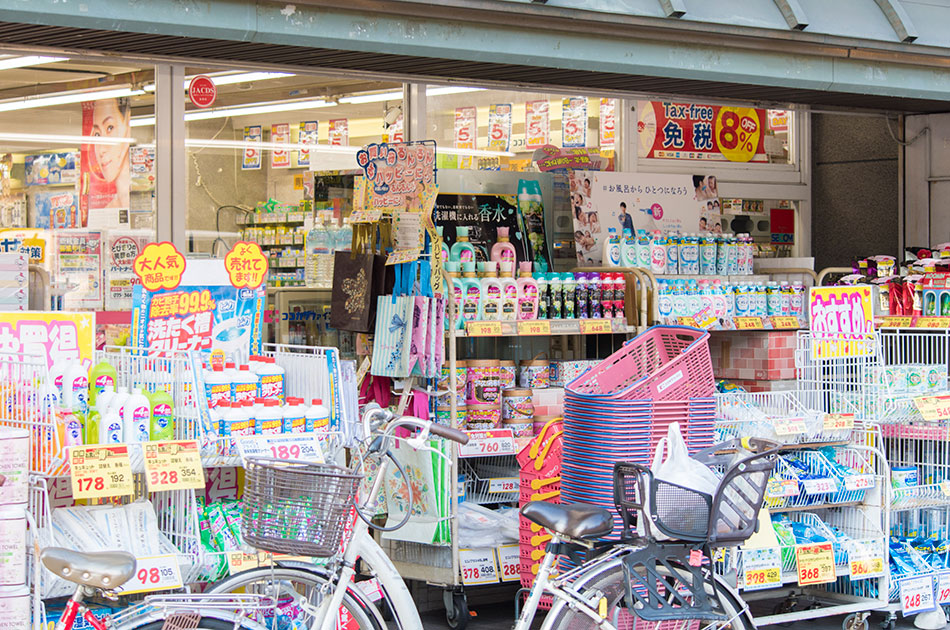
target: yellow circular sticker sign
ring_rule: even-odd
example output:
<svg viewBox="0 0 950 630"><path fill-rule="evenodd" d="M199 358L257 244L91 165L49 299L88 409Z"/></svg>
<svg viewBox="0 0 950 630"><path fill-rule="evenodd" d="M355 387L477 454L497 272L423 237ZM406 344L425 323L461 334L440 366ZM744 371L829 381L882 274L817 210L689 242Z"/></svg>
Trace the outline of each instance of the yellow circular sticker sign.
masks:
<svg viewBox="0 0 950 630"><path fill-rule="evenodd" d="M758 147L762 132L760 121L755 109L747 107L721 107L716 117L715 124L715 135L720 151L727 160L735 162L749 162L755 155Z"/></svg>

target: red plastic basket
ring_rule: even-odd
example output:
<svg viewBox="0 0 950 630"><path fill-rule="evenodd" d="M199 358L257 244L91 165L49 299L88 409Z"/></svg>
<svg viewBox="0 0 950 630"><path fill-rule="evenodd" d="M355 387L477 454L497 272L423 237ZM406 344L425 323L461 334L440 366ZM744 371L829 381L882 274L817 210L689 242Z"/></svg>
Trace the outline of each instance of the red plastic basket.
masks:
<svg viewBox="0 0 950 630"><path fill-rule="evenodd" d="M685 399L712 395L714 391L714 376L708 344L709 333L695 328L674 326L654 326L627 342L622 348L569 383L566 388L569 393L591 398L605 398L629 400L643 399L658 400Z"/></svg>

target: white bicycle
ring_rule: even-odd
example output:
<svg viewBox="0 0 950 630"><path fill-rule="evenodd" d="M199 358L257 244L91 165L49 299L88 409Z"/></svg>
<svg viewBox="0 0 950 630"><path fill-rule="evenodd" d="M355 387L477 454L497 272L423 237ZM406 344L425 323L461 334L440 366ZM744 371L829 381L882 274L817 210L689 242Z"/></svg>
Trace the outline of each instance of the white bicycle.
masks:
<svg viewBox="0 0 950 630"><path fill-rule="evenodd" d="M414 437L404 440L415 448L424 448L431 434L463 444L469 440L465 433L431 422L405 416L397 419L387 410L372 407L363 415L365 433L373 436L366 456L380 458L371 489L361 496L351 534L346 538L344 524L353 520L350 509L361 477L357 457L348 469L322 464L260 460L248 462L244 499L244 541L260 549L276 553L331 558L325 567L305 562L285 561L236 574L210 587L210 594L259 594L276 602L276 611L256 610L253 617L272 630L310 629L333 630L340 619L342 628L384 630L389 628L374 600L383 597L397 625L404 630L422 630L422 622L407 586L387 555L372 537L370 520L376 511L376 498L391 467L395 467L407 479L405 472L391 451L396 428L403 427L419 431ZM364 590L357 578L371 578L376 597ZM408 521L408 513L402 522L386 530L396 530Z"/></svg>

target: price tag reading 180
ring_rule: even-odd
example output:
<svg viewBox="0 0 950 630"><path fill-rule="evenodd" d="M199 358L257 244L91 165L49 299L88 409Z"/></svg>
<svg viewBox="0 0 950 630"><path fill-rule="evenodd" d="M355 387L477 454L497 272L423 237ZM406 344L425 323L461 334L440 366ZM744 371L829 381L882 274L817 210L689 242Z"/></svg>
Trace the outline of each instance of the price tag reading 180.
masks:
<svg viewBox="0 0 950 630"><path fill-rule="evenodd" d="M900 580L900 587L901 609L905 616L935 609L933 576L929 574L922 576Z"/></svg>
<svg viewBox="0 0 950 630"><path fill-rule="evenodd" d="M116 590L123 595L147 592L178 589L183 585L177 556L173 554L136 558L136 571L132 578Z"/></svg>
<svg viewBox="0 0 950 630"><path fill-rule="evenodd" d="M820 543L816 544L796 545L796 557L798 572L798 584L802 586L834 582L836 578L834 555L832 543Z"/></svg>
<svg viewBox="0 0 950 630"><path fill-rule="evenodd" d="M148 442L143 445L146 478L149 491L185 489L204 489L205 481L197 441L169 441L167 442Z"/></svg>
<svg viewBox="0 0 950 630"><path fill-rule="evenodd" d="M78 499L101 498L134 495L133 477L127 445L106 446L72 447L69 451L73 498Z"/></svg>
<svg viewBox="0 0 950 630"><path fill-rule="evenodd" d="M497 583L499 580L494 549L490 548L482 548L480 549L459 549L459 563L462 573L462 580L464 585L473 585Z"/></svg>
<svg viewBox="0 0 950 630"><path fill-rule="evenodd" d="M459 457L465 458L470 457L488 456L511 455L515 454L515 444L512 429L495 429L486 431L468 431L469 441L466 445L459 445Z"/></svg>

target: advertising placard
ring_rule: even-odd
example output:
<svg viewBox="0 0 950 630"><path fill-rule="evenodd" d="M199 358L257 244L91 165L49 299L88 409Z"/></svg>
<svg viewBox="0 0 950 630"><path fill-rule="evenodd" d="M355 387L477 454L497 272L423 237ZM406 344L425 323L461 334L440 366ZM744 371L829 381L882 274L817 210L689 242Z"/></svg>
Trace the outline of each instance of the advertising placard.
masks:
<svg viewBox="0 0 950 630"><path fill-rule="evenodd" d="M616 137L616 125L617 99L600 98L599 125L600 147L601 151L608 151L615 149Z"/></svg>
<svg viewBox="0 0 950 630"><path fill-rule="evenodd" d="M307 121L299 123L298 136L298 144L309 145L318 143L319 133L319 125L318 121ZM311 151L308 149L302 149L297 152L297 167L309 167L311 163Z"/></svg>
<svg viewBox="0 0 950 630"><path fill-rule="evenodd" d="M562 147L566 148L573 147L585 147L587 143L588 106L586 97L563 98L561 123L562 129Z"/></svg>
<svg viewBox="0 0 950 630"><path fill-rule="evenodd" d="M54 237L56 255L55 260L55 269L56 277L70 288L64 295L64 305L67 310L98 310L102 308L103 301L102 248L102 233L97 231L57 232Z"/></svg>
<svg viewBox="0 0 950 630"><path fill-rule="evenodd" d="M291 136L289 123L280 123L271 125L271 142L279 144L289 144ZM271 150L271 168L289 168L291 164L290 155L290 151L285 149L277 150Z"/></svg>
<svg viewBox="0 0 950 630"><path fill-rule="evenodd" d="M548 100L526 101L525 110L525 146L528 148L538 148L549 144L550 120L550 105Z"/></svg>
<svg viewBox="0 0 950 630"><path fill-rule="evenodd" d="M330 146L346 146L349 144L348 133L348 119L344 118L342 119L334 119L329 121L329 132L328 136Z"/></svg>
<svg viewBox="0 0 950 630"><path fill-rule="evenodd" d="M123 223L128 223L128 210L130 206L130 184L131 106L131 98L125 97L82 102L81 136L95 141L80 145L80 227L116 227Z"/></svg>
<svg viewBox="0 0 950 630"><path fill-rule="evenodd" d="M813 338L812 349L813 358L834 358L868 356L873 352L873 312L871 287L865 285L857 286L811 287L809 299L809 320Z"/></svg>
<svg viewBox="0 0 950 630"><path fill-rule="evenodd" d="M262 126L256 125L244 127L244 137L245 145L242 164L242 170L260 170L262 162L262 153L260 148L253 146L255 143L260 144L263 138L262 133Z"/></svg>
<svg viewBox="0 0 950 630"><path fill-rule="evenodd" d="M38 312L26 312L0 312L0 353L14 353L44 357L49 368L56 362L67 360L78 360L87 368L91 366L94 344L94 313ZM15 357L9 354L2 354L0 358L1 362L15 362Z"/></svg>
<svg viewBox="0 0 950 630"><path fill-rule="evenodd" d="M508 151L510 146L511 131L512 125L512 113L511 104L494 104L489 107L489 128L488 149L494 151Z"/></svg>
<svg viewBox="0 0 950 630"><path fill-rule="evenodd" d="M639 155L647 158L742 162L768 162L768 157L764 148L766 110L746 107L735 107L689 103L638 101L637 107L638 111Z"/></svg>

